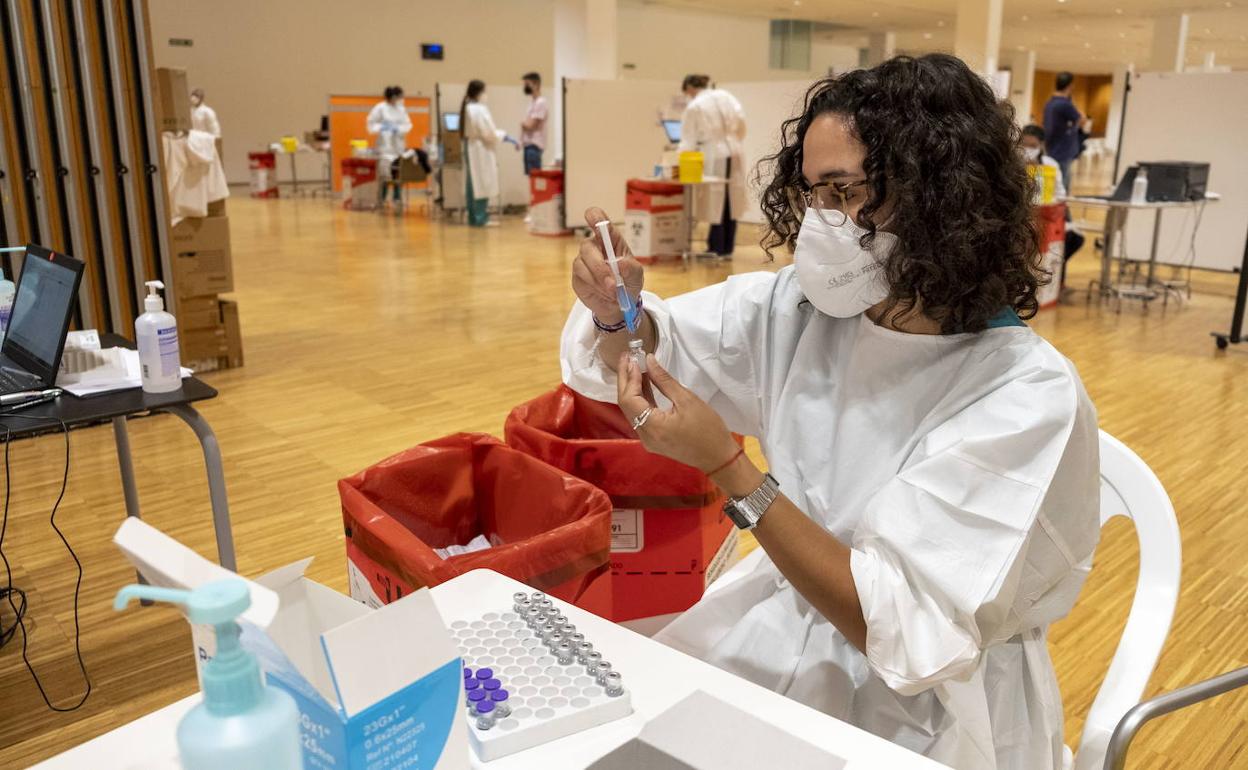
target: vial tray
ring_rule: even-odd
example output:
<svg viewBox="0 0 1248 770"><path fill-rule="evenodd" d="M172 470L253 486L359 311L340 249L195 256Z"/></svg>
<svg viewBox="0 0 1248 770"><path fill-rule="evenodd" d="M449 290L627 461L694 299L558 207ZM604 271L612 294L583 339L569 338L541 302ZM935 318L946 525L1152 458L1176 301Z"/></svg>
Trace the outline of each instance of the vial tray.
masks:
<svg viewBox="0 0 1248 770"><path fill-rule="evenodd" d="M471 745L482 761L490 761L632 714L630 694L617 671L613 675L609 660L592 648L592 639L584 639L567 620L555 628L559 633L553 646L542 638L554 624L544 622L563 617L556 606L541 593L513 595L512 606L482 614L478 619L452 621L449 629L462 654L465 671L465 713ZM472 690L484 690L487 682L491 688L487 700L499 689L505 690L507 716L497 717L490 713L483 722L493 724L482 730L477 702L468 699ZM545 603L539 623L532 613L516 612L522 596L527 603L525 608ZM566 640L576 656L566 663L561 663L557 644ZM585 641L591 645L589 649L577 649ZM608 695L608 685L619 694ZM568 658L566 646L561 657Z"/></svg>

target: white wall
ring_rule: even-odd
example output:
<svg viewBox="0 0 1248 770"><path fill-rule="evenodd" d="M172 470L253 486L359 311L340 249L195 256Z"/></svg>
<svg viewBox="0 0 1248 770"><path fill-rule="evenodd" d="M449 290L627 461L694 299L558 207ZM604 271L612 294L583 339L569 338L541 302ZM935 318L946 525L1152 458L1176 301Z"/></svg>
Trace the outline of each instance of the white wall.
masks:
<svg viewBox="0 0 1248 770"><path fill-rule="evenodd" d="M232 183L248 180L246 152L263 148L283 134L302 136L305 131L318 128L330 94L379 94L386 85L398 83L411 95L432 96L436 81L464 82L475 77L494 83L517 84L524 71L553 72L552 0L373 0L360 4L318 0L158 0L149 4L155 65L187 68L190 85L203 87L223 126L226 174ZM439 42L445 46L445 61L421 61L420 43ZM308 156L300 167L301 180L323 175L320 157ZM193 48L170 47L168 38L191 38ZM290 169L283 158L278 171L286 179Z"/></svg>
<svg viewBox="0 0 1248 770"><path fill-rule="evenodd" d="M810 71L774 70L769 68L769 20L761 17L733 16L690 9L646 4L621 0L619 4L619 53L621 64L633 64L636 68L621 70L621 77L652 80L671 79L678 88L685 74L704 73L721 83L728 81L791 80L825 75L831 66L837 72L858 67L858 49L822 41L812 41Z"/></svg>

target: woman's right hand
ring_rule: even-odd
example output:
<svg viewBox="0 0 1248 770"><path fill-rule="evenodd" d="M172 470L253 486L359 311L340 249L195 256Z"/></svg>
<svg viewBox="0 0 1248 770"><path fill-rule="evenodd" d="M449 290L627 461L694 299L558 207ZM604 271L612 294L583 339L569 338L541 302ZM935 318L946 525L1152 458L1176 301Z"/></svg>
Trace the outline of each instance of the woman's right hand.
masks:
<svg viewBox="0 0 1248 770"><path fill-rule="evenodd" d="M573 266L573 289L577 296L603 324L614 324L624 320L618 302L614 277L607 262L597 223L609 220L604 211L596 207L590 207L584 215L592 233L582 244ZM609 230L618 262L620 272L630 296L635 300L641 295L644 279L644 271L642 266L632 255L622 234L612 225Z"/></svg>

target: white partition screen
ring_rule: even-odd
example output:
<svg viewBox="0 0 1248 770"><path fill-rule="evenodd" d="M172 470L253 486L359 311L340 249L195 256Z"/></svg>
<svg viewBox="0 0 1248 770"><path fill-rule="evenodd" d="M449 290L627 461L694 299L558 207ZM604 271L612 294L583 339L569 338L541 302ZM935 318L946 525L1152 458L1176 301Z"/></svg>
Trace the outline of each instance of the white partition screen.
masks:
<svg viewBox="0 0 1248 770"><path fill-rule="evenodd" d="M750 209L736 216L739 221L751 223L764 222L759 204L760 187L755 184L755 172L760 162L779 149L781 124L801 112L804 96L812 80L788 81L725 83L720 86L734 95L740 102L745 113L747 129L744 152L747 169L747 191ZM769 170L763 167L760 182L764 186L769 178Z"/></svg>
<svg viewBox="0 0 1248 770"><path fill-rule="evenodd" d="M1222 194L1221 202L1208 204L1201 217L1194 244L1194 266L1229 271L1240 264L1248 235L1248 159L1243 138L1244 126L1248 124L1248 72L1239 71L1226 73L1144 73L1131 79L1125 114L1119 174L1135 162L1178 160L1210 163L1208 190ZM1186 264L1191 260L1192 232L1198 213L1193 210L1165 212L1158 240L1158 261L1168 264ZM1152 234L1152 214L1133 212L1129 217L1126 240L1132 258L1147 258Z"/></svg>
<svg viewBox="0 0 1248 770"><path fill-rule="evenodd" d="M590 206L602 207L611 218L623 217L627 179L652 176L654 166L660 162L667 140L659 122L659 113L669 107L677 85L668 81L566 79L564 96L564 143L566 224L570 227L584 226L583 211Z"/></svg>
<svg viewBox="0 0 1248 770"><path fill-rule="evenodd" d="M529 101L521 86L486 84L487 104L496 126L518 141L521 131L521 122L527 114ZM501 143L496 150L499 170L501 205L527 205L529 198L528 180L523 171L522 152L510 143ZM438 109L443 113L459 111L466 88L466 83L438 83L437 88L439 102ZM435 116L436 129L441 137L441 116ZM550 161L554 155L548 147L543 161Z"/></svg>

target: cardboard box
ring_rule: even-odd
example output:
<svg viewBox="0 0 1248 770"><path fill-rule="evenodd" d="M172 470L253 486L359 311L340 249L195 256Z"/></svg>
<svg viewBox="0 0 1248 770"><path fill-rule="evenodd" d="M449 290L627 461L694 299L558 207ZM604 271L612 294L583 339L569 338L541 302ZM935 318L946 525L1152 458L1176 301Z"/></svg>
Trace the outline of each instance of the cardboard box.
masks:
<svg viewBox="0 0 1248 770"><path fill-rule="evenodd" d="M375 611L303 576L311 558L278 569L249 584L254 604L243 616L242 645L256 655L268 684L287 691L299 706L305 770L362 770L381 767L427 770L457 770L468 767L469 754L462 705L462 661L427 588ZM127 518L114 537L114 542L152 585L191 589L214 580L240 577L212 563L137 518ZM211 627L193 626L197 666L216 653Z"/></svg>
<svg viewBox="0 0 1248 770"><path fill-rule="evenodd" d="M647 211L627 210L624 219L624 237L633 254L644 262L667 258L680 258L689 246L689 235L683 210L656 213Z"/></svg>
<svg viewBox="0 0 1248 770"><path fill-rule="evenodd" d="M820 768L826 770L842 770L847 764L846 760L809 743L796 735L749 712L702 691L697 691L648 721L638 735L625 741L588 766L590 770L633 770L640 767L649 770L754 770L758 768Z"/></svg>
<svg viewBox="0 0 1248 770"><path fill-rule="evenodd" d="M176 317L179 330L183 333L193 330L223 328L223 322L221 312L221 301L214 295L198 297L178 297L173 312Z"/></svg>
<svg viewBox="0 0 1248 770"><path fill-rule="evenodd" d="M189 99L189 88L185 70L173 68L156 68L157 102L157 122L160 131L189 131L191 127L191 107Z"/></svg>
<svg viewBox="0 0 1248 770"><path fill-rule="evenodd" d="M243 366L244 362L242 337L237 300L220 300L220 313L224 326L227 347L226 360L226 368L237 368Z"/></svg>
<svg viewBox="0 0 1248 770"><path fill-rule="evenodd" d="M200 218L187 218L178 223L171 231L170 239L173 252L173 266L176 290L179 297L189 297L213 295L233 290L233 275L230 242L229 219L223 216Z"/></svg>
<svg viewBox="0 0 1248 770"><path fill-rule="evenodd" d="M206 329L179 329L179 344L183 362L188 367L194 369L189 362L196 362L211 358L216 358L228 355L229 350L224 326L216 328ZM208 370L208 367L200 366L201 370Z"/></svg>
<svg viewBox="0 0 1248 770"><path fill-rule="evenodd" d="M207 217L226 217L226 197L217 201L209 202L207 209Z"/></svg>

